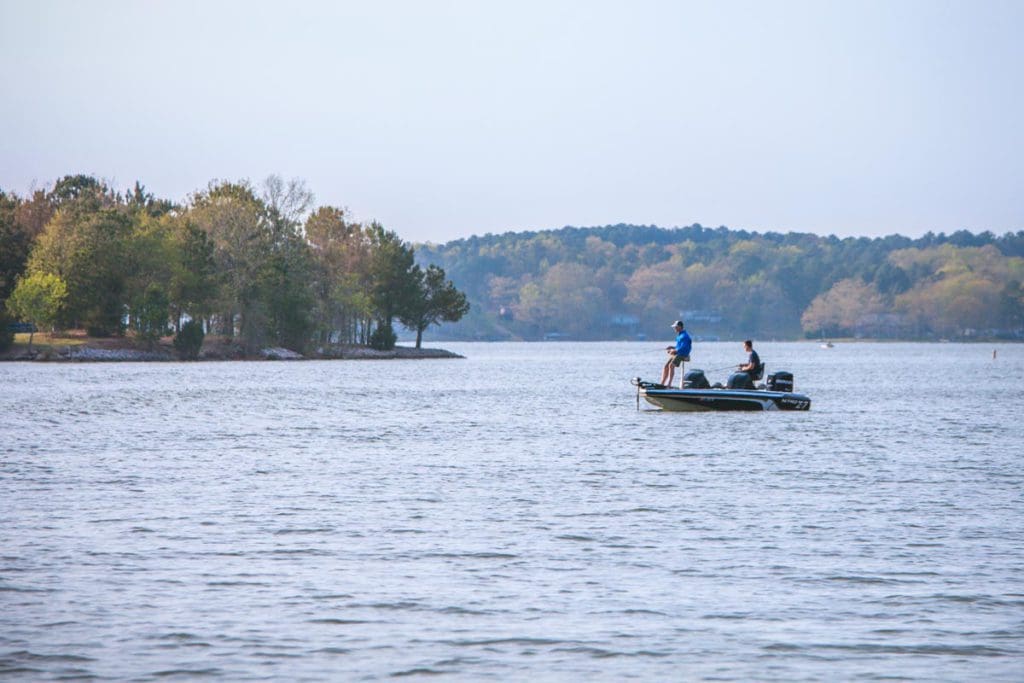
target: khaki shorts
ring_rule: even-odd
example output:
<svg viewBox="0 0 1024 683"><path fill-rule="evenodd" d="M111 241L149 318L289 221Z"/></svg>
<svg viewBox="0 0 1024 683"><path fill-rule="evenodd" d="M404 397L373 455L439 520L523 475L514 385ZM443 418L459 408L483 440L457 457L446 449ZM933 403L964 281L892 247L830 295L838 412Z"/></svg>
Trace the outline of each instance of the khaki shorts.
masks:
<svg viewBox="0 0 1024 683"><path fill-rule="evenodd" d="M678 367L684 362L689 362L690 358L689 356L681 356L677 354L673 356L672 361L673 366Z"/></svg>

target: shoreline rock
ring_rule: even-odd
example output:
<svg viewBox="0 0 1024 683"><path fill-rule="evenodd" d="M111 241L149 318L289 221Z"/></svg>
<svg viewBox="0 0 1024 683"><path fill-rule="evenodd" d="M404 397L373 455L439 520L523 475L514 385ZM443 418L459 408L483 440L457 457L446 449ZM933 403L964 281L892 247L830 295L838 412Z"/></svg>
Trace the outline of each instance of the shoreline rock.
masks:
<svg viewBox="0 0 1024 683"><path fill-rule="evenodd" d="M306 359L303 355L282 347L263 348L260 352L260 356L266 360L302 360Z"/></svg>
<svg viewBox="0 0 1024 683"><path fill-rule="evenodd" d="M58 358L52 360L64 360L74 362L167 362L177 359L165 352L155 351L148 351L133 349L96 349L85 346L78 347L69 347L66 353L59 354Z"/></svg>
<svg viewBox="0 0 1024 683"><path fill-rule="evenodd" d="M367 360L394 359L461 359L465 357L443 349L405 347L397 346L393 349L388 351L381 351L367 347L350 346L333 349L322 349L319 353L319 358L324 359Z"/></svg>

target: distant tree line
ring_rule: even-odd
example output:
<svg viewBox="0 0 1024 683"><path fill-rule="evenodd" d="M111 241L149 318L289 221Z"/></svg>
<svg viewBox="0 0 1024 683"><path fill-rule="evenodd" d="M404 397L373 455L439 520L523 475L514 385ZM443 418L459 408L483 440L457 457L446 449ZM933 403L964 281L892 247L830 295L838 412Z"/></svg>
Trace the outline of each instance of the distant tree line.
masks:
<svg viewBox="0 0 1024 683"><path fill-rule="evenodd" d="M182 348L194 347L194 339L208 332L235 338L249 354L272 345L300 351L354 343L385 348L395 346L395 320L417 333L417 347L426 328L441 321L456 321L468 311L468 303L439 266L417 264L414 247L376 222L367 225L352 221L344 209L330 206L313 207L313 197L302 182L271 176L258 187L248 182L212 182L180 204L152 196L139 184L122 194L93 176L73 175L23 197L0 190L0 331L10 343L9 323L16 319L58 329L83 328L96 337L130 333L147 343L174 332Z"/></svg>
<svg viewBox="0 0 1024 683"><path fill-rule="evenodd" d="M670 337L669 322L683 316L693 334L726 338L872 337L877 338L1023 338L1024 330L1024 231L1004 234L957 232L950 235L929 233L917 239L894 235L878 238L838 238L796 233L760 233L698 226L667 229L652 226L618 225L470 237L439 245L419 245L418 255L442 266L468 295L474 310L462 323L441 328L444 335L486 339L523 338L627 339L639 336Z"/></svg>

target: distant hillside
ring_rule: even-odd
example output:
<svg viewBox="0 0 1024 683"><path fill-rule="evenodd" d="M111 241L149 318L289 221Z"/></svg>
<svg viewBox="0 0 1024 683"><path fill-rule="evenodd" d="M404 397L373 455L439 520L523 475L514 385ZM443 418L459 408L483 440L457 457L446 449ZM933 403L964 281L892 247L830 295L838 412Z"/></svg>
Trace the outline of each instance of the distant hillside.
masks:
<svg viewBox="0 0 1024 683"><path fill-rule="evenodd" d="M693 334L700 337L788 339L806 337L854 336L892 338L1024 338L1024 231L1004 234L957 232L950 235L929 233L918 240L896 235L879 238L836 238L803 233L761 233L697 226L670 228L621 225L488 235L416 247L417 259L439 265L472 302L471 314L458 324L441 327L436 336L470 339L605 339L666 338L670 321L682 316Z"/></svg>

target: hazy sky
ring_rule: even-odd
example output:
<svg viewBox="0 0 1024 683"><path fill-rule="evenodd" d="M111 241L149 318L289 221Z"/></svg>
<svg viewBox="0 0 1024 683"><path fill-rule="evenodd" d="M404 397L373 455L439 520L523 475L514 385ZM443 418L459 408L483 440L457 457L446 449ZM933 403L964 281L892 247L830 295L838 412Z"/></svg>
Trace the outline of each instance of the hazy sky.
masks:
<svg viewBox="0 0 1024 683"><path fill-rule="evenodd" d="M92 1L0 0L0 188L21 193L71 172L93 173L125 188L139 179L158 195L180 200L213 178L258 180L272 173L305 179L320 203L347 206L359 220L378 219L408 240L440 242L473 234L616 223L710 226L851 235L1024 229L1024 1L606 2L453 2L362 0L356 2Z"/></svg>

